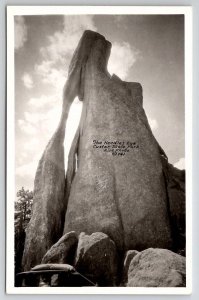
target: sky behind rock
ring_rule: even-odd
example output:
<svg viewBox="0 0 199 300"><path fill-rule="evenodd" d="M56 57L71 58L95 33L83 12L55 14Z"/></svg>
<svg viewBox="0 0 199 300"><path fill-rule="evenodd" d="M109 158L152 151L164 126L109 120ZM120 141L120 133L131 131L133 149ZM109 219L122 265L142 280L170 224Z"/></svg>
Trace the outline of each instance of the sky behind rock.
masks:
<svg viewBox="0 0 199 300"><path fill-rule="evenodd" d="M62 98L62 89L67 77L68 66L73 53L84 30L89 29L97 31L106 37L112 44L112 48L108 66L108 72L117 74L122 80L141 82L143 89L143 105L153 132L158 141L168 156L170 162L180 168L184 168L184 144L185 140L184 133L184 20L182 15L134 15L129 16L119 15L84 15L80 16L15 16L15 89L16 153L16 191L23 186L27 189L33 189L34 178L38 162L47 143L57 126L60 118ZM67 154L80 117L82 105L76 98L72 105L66 129L65 150L65 159L67 165Z"/></svg>

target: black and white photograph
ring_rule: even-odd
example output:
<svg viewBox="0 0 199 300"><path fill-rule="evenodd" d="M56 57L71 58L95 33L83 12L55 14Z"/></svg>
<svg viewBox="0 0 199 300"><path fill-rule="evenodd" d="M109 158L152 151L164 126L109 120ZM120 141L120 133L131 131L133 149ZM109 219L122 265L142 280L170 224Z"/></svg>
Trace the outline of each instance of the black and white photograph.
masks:
<svg viewBox="0 0 199 300"><path fill-rule="evenodd" d="M7 11L7 56L8 60L7 103L7 255L7 293L53 294L88 293L143 294L160 293L189 294L191 287L191 240L190 233L191 215L190 211L191 159L189 150L191 115L190 78L189 60L191 56L191 46L189 42L191 14L191 9L187 7L164 8L158 7L49 7L9 7Z"/></svg>

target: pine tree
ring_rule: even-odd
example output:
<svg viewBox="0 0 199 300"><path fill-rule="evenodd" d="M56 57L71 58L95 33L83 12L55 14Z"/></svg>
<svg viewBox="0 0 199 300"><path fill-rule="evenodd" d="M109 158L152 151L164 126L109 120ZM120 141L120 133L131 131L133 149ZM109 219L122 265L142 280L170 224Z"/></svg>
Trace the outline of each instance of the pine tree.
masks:
<svg viewBox="0 0 199 300"><path fill-rule="evenodd" d="M31 216L33 200L33 192L28 190L25 190L23 186L17 193L17 199L15 202L15 214L14 218L15 222L15 274L21 271L21 262L24 248L25 236L25 231L30 220Z"/></svg>

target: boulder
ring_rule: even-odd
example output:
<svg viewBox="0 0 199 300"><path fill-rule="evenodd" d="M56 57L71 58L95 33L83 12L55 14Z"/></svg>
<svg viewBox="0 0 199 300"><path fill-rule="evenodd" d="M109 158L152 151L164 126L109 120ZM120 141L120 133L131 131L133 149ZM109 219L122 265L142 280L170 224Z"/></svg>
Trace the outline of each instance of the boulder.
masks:
<svg viewBox="0 0 199 300"><path fill-rule="evenodd" d="M78 271L93 281L97 283L101 286L115 286L116 284L117 273L118 259L116 247L114 242L105 234L101 232L97 232L87 236L84 232L80 234L79 239L76 256L75 262L75 266Z"/></svg>
<svg viewBox="0 0 199 300"><path fill-rule="evenodd" d="M81 99L83 103L82 114L77 135L72 146L71 157L77 156L77 163L69 164L69 170L66 181L69 188L67 200L68 204L65 218L64 233L74 230L78 233L85 232L89 234L96 232L105 232L116 244L120 251L133 249L142 250L150 247L171 248L172 244L167 194L159 146L151 131L142 103L142 86L136 82L127 82L123 81L115 75L111 76L107 70L107 66L111 45L103 36L95 32L86 31L79 44L89 41L89 46L81 49L87 49L87 56L81 76ZM118 145L126 147L128 151L119 151ZM98 146L108 146L106 151ZM74 169L77 164L77 168L74 174ZM113 148L117 150L112 152Z"/></svg>
<svg viewBox="0 0 199 300"><path fill-rule="evenodd" d="M141 252L134 257L131 261L129 266L127 284L125 284L129 287L186 287L186 265L185 258L169 250L165 249L156 249L150 248Z"/></svg>
<svg viewBox="0 0 199 300"><path fill-rule="evenodd" d="M75 233L76 232L70 232L62 236L62 237L59 241L50 248L44 256L41 263L44 264L51 264L55 263L64 264L69 263L67 264L72 264L77 245L78 241L78 239Z"/></svg>

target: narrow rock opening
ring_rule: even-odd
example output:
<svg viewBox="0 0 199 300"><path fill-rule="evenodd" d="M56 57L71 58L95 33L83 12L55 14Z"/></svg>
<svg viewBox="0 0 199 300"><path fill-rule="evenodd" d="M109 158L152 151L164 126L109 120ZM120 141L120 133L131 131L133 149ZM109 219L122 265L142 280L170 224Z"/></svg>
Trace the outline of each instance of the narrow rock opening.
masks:
<svg viewBox="0 0 199 300"><path fill-rule="evenodd" d="M78 126L79 125L82 109L83 103L76 97L73 102L70 108L70 110L68 116L66 127L66 131L64 143L64 149L65 167L65 171L67 171L68 161L68 156L71 146L73 140Z"/></svg>

